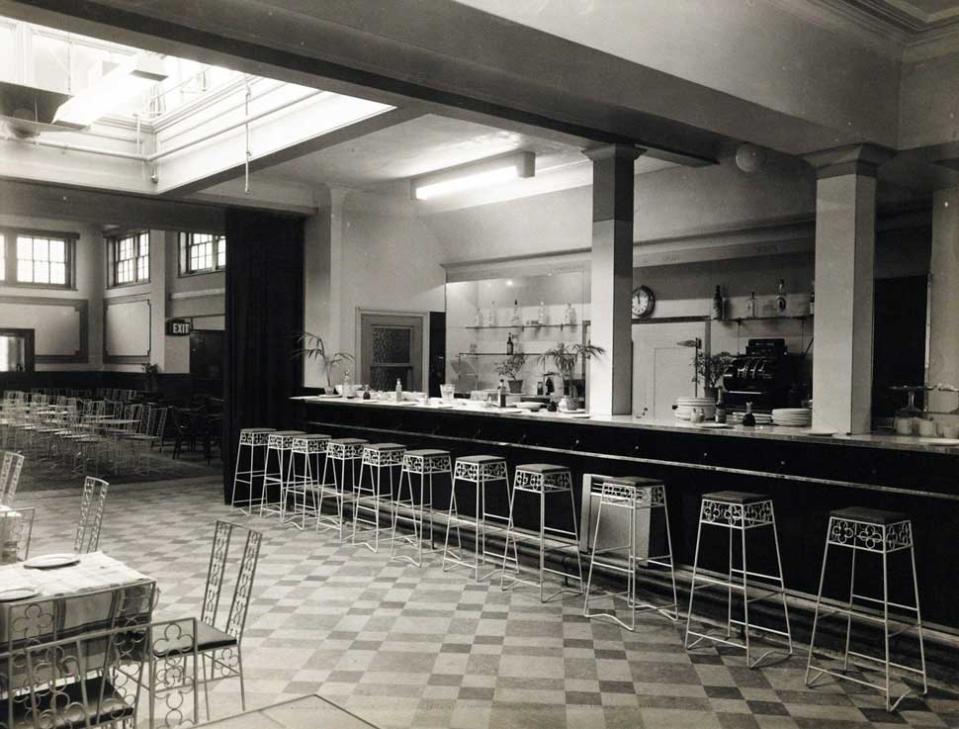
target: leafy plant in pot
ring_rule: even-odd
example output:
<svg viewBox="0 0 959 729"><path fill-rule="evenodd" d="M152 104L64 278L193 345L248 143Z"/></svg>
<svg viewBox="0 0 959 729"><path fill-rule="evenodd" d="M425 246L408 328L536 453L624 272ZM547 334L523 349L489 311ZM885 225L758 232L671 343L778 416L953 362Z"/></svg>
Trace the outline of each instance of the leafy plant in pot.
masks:
<svg viewBox="0 0 959 729"><path fill-rule="evenodd" d="M702 384L704 393L707 397L715 397L724 372L734 359L734 355L725 351L708 355L701 351L697 351L693 366L694 372L692 381Z"/></svg>
<svg viewBox="0 0 959 729"><path fill-rule="evenodd" d="M524 380L517 377L525 365L527 360L527 355L524 353L514 353L503 360L497 363L494 367L495 372L501 377L506 380L511 393L521 393Z"/></svg>
<svg viewBox="0 0 959 729"><path fill-rule="evenodd" d="M344 352L327 353L323 337L304 331L297 340L300 347L293 356L304 356L306 360L315 359L320 363L325 373L327 381L327 391L335 391L332 381L332 374L334 369L344 363L354 361L354 355Z"/></svg>
<svg viewBox="0 0 959 729"><path fill-rule="evenodd" d="M573 390L572 384L573 376L577 363L582 360L585 368L585 361L593 357L605 354L605 350L601 347L589 343L568 345L562 342L538 355L537 361L545 368L551 362L562 378L565 404L561 400L561 408L571 410L569 398L575 398L576 394Z"/></svg>
<svg viewBox="0 0 959 729"><path fill-rule="evenodd" d="M147 391L150 392L157 392L159 389L158 379L159 367L156 363L144 363L142 367L146 377Z"/></svg>

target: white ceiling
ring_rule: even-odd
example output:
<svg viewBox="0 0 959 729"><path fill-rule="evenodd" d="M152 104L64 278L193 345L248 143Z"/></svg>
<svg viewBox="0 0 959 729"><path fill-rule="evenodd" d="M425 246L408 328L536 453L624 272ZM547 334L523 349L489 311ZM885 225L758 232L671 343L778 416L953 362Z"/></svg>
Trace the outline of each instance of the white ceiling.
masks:
<svg viewBox="0 0 959 729"><path fill-rule="evenodd" d="M519 149L536 153L536 177L533 182L521 181L518 189L512 184L504 186L501 192L511 196L521 196L591 183L591 165L579 147L469 121L427 114L420 117L278 164L256 173L257 178L313 186L321 184L387 193L408 194L408 190L395 183L424 174ZM660 160L641 157L637 162L636 173L647 172L674 165ZM542 182L546 178L553 178L551 183ZM467 195L472 201L476 195Z"/></svg>

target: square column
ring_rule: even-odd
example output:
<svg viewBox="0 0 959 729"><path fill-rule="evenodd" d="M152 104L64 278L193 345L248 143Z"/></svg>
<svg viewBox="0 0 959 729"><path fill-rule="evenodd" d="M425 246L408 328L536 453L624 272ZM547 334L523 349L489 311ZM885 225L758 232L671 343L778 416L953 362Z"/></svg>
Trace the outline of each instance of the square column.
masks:
<svg viewBox="0 0 959 729"><path fill-rule="evenodd" d="M929 307L928 362L927 383L934 385L940 383L959 387L959 188L955 187L934 192L933 201L932 242L930 264L931 277ZM955 410L957 401L955 393L934 391L928 393L930 409L939 412Z"/></svg>
<svg viewBox="0 0 959 729"><path fill-rule="evenodd" d="M591 358L588 367L588 389L590 413L606 415L631 413L632 397L631 293L632 289L634 197L634 161L643 151L628 145L614 144L586 150L585 154L593 161L593 214L591 259L590 342L606 350L605 354Z"/></svg>
<svg viewBox="0 0 959 729"><path fill-rule="evenodd" d="M869 145L856 145L817 153L806 158L816 167L818 173L815 244L816 317L814 323L813 381L813 427L843 433L867 433L871 431L871 409L873 366L874 271L877 167L889 157L885 150Z"/></svg>

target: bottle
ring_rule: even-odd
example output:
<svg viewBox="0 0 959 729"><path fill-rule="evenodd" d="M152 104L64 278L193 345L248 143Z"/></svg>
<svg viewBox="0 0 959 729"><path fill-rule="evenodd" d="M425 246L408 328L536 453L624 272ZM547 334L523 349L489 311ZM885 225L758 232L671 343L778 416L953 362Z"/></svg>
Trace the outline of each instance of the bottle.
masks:
<svg viewBox="0 0 959 729"><path fill-rule="evenodd" d="M724 319L724 299L722 295L720 285L716 285L712 301L712 320L721 321Z"/></svg>
<svg viewBox="0 0 959 729"><path fill-rule="evenodd" d="M398 377L395 384L394 397L396 402L401 402L403 399L403 390L402 383Z"/></svg>
<svg viewBox="0 0 959 729"><path fill-rule="evenodd" d="M742 419L742 425L745 427L753 427L756 425L756 421L755 416L752 411L752 402L747 402L746 407L746 411Z"/></svg>
<svg viewBox="0 0 959 729"><path fill-rule="evenodd" d="M555 386L551 377L546 377L545 382L545 395L550 396L555 392Z"/></svg>
<svg viewBox="0 0 959 729"><path fill-rule="evenodd" d="M516 327L521 327L523 322L522 321L521 311L517 300L514 299L514 303L510 325Z"/></svg>
<svg viewBox="0 0 959 729"><path fill-rule="evenodd" d="M487 326L492 327L496 326L496 314L495 301L491 301L490 307L487 314Z"/></svg>
<svg viewBox="0 0 959 729"><path fill-rule="evenodd" d="M750 319L755 318L756 314L756 301L755 292L751 292L750 298L746 301L746 311L745 318Z"/></svg>
<svg viewBox="0 0 959 729"><path fill-rule="evenodd" d="M497 388L497 402L499 407L504 408L506 407L506 394L507 390L505 386L504 380L502 378L499 380L499 384Z"/></svg>
<svg viewBox="0 0 959 729"><path fill-rule="evenodd" d="M506 345L506 354L510 356L514 354L514 344L511 333L509 333Z"/></svg>
<svg viewBox="0 0 959 729"><path fill-rule="evenodd" d="M815 281L813 280L812 282L809 299L809 303L808 312L810 316L813 316L815 312Z"/></svg>
<svg viewBox="0 0 959 729"><path fill-rule="evenodd" d="M543 396L544 394L544 385L543 381L538 381L536 387L536 395L539 396Z"/></svg>
<svg viewBox="0 0 959 729"><path fill-rule="evenodd" d="M715 423L724 424L727 420L727 416L724 401L724 391L721 387L717 393L717 399L714 417Z"/></svg>
<svg viewBox="0 0 959 729"><path fill-rule="evenodd" d="M570 326L575 324L575 311L572 306L571 303L567 303L564 313L564 324Z"/></svg>
<svg viewBox="0 0 959 729"><path fill-rule="evenodd" d="M785 284L784 279L780 279L779 281L776 302L777 310L779 315L784 315L787 307L787 302L785 292Z"/></svg>
<svg viewBox="0 0 959 729"><path fill-rule="evenodd" d="M548 318L547 309L545 305L544 301L541 300L539 304L538 313L538 323L541 325L546 325L548 322Z"/></svg>
<svg viewBox="0 0 959 729"><path fill-rule="evenodd" d="M473 326L477 328L481 327L483 324L483 314L479 306L477 305L473 320Z"/></svg>
<svg viewBox="0 0 959 729"><path fill-rule="evenodd" d="M348 398L353 398L353 390L351 376L348 369L344 374L342 388L342 393L343 397Z"/></svg>

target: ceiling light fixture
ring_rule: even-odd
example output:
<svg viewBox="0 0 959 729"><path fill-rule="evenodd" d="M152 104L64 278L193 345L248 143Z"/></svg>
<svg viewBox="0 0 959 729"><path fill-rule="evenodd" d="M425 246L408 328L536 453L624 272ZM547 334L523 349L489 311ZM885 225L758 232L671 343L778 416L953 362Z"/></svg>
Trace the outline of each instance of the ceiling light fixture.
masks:
<svg viewBox="0 0 959 729"><path fill-rule="evenodd" d="M60 122L85 127L148 90L151 86L167 78L161 57L151 54L141 54L125 60L105 74L92 85L69 99L58 108L54 117L54 123Z"/></svg>
<svg viewBox="0 0 959 729"><path fill-rule="evenodd" d="M444 195L471 190L517 179L533 177L535 173L535 153L520 151L496 156L446 169L419 177L411 181L411 194L415 200L428 200Z"/></svg>

